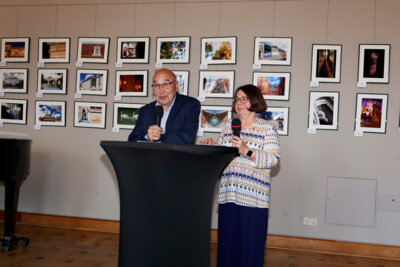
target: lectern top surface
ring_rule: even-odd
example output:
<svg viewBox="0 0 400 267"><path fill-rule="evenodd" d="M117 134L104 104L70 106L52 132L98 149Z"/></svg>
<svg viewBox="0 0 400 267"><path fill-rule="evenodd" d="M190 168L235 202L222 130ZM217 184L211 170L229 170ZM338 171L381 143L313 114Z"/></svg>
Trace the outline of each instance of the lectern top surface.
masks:
<svg viewBox="0 0 400 267"><path fill-rule="evenodd" d="M200 154L205 153L238 153L238 148L219 146L200 145L178 144L168 144L164 143L144 142L138 142L116 141L101 141L100 144L103 148L110 147L120 147L140 149L168 150L185 152L198 153Z"/></svg>

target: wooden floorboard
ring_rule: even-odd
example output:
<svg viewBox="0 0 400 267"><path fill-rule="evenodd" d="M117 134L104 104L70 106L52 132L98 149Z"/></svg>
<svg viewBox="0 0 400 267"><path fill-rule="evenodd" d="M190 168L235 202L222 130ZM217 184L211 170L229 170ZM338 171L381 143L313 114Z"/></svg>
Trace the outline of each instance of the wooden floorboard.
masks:
<svg viewBox="0 0 400 267"><path fill-rule="evenodd" d="M16 233L17 236L26 236L30 238L30 244L26 247L19 246L15 249L9 252L0 251L0 267L57 267L62 266L73 267L100 267L117 266L118 258L118 234L112 233L68 229L38 226L17 224ZM400 261L396 261L366 258L325 254L294 251L293 250L273 249L267 249L264 266L269 267L335 267L339 266L356 267L400 267ZM217 251L217 243L211 242L211 267L216 267ZM3 229L3 224L0 222L0 229Z"/></svg>

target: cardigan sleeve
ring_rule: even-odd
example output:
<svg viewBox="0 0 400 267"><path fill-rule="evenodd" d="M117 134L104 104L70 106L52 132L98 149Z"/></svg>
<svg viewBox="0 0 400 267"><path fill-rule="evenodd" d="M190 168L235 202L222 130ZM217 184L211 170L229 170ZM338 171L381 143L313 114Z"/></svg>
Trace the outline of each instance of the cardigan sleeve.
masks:
<svg viewBox="0 0 400 267"><path fill-rule="evenodd" d="M279 138L277 133L275 129L271 125L267 124L264 139L263 145L262 149L256 149L256 155L255 166L256 168L265 169L265 168L269 169L275 166L279 163L280 159L280 147Z"/></svg>

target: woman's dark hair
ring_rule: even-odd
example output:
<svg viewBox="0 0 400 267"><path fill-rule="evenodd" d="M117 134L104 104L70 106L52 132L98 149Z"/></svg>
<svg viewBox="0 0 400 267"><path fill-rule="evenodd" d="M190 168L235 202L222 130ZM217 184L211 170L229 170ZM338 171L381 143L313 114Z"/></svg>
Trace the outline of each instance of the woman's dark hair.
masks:
<svg viewBox="0 0 400 267"><path fill-rule="evenodd" d="M262 113L266 111L267 109L267 105L260 90L260 89L253 85L249 84L238 87L234 95L234 99L232 107L232 112L236 113L235 106L235 99L237 94L239 90L243 91L247 96L251 104L251 106L248 111L253 111L257 113Z"/></svg>

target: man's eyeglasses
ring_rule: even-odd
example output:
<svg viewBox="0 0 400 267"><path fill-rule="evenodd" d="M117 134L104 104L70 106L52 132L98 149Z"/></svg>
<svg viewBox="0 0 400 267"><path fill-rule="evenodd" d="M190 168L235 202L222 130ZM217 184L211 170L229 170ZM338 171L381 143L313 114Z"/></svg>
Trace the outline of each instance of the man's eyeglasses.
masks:
<svg viewBox="0 0 400 267"><path fill-rule="evenodd" d="M237 102L244 104L246 104L248 101L249 100L248 97L235 97L234 102L235 103L239 103Z"/></svg>
<svg viewBox="0 0 400 267"><path fill-rule="evenodd" d="M177 81L172 81L170 82L166 82L159 84L158 83L150 85L152 86L154 90L158 90L170 88L171 85Z"/></svg>

